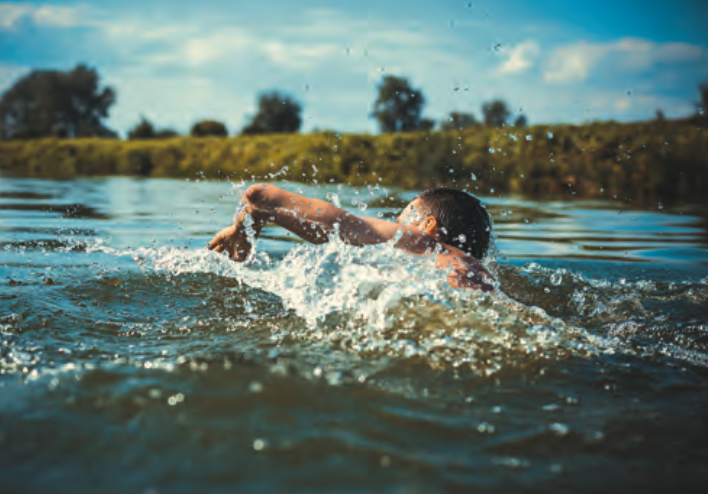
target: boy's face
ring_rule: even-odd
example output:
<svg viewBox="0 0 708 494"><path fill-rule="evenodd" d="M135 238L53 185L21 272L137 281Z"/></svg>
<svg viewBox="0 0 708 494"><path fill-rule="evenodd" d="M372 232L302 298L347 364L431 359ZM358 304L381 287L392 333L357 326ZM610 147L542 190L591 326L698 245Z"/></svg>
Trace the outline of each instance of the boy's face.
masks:
<svg viewBox="0 0 708 494"><path fill-rule="evenodd" d="M414 227L420 229L420 225L425 219L424 215L421 212L419 206L419 200L416 198L410 203L408 205L397 219L397 223Z"/></svg>

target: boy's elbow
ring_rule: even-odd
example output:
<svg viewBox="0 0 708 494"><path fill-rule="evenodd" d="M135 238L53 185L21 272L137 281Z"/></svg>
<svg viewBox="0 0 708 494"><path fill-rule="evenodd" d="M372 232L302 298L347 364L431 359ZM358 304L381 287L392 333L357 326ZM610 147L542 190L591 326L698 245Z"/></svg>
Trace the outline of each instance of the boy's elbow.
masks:
<svg viewBox="0 0 708 494"><path fill-rule="evenodd" d="M254 184L247 189L244 195L244 198L248 205L257 209L263 206L267 200L270 188L275 186L268 184Z"/></svg>

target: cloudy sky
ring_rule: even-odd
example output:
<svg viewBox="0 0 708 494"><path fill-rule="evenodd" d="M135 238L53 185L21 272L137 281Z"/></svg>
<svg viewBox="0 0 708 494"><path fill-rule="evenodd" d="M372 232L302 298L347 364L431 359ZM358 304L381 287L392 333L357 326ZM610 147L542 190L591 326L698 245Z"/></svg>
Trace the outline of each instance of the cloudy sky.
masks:
<svg viewBox="0 0 708 494"><path fill-rule="evenodd" d="M521 108L532 123L573 122L602 119L631 120L651 118L659 107L670 117L687 115L695 111L699 82L708 81L708 3L703 0L642 1L600 0L577 2L562 0L385 1L263 0L109 0L80 2L59 0L52 2L0 2L0 92L31 69L69 69L81 62L96 68L105 82L118 91L118 103L112 108L109 125L123 134L144 115L159 126L185 131L198 119L211 118L224 121L232 132L240 130L253 112L259 91L281 89L304 103L304 131L315 128L357 132L377 132L377 125L369 116L381 77L388 74L406 76L426 97L425 115L438 120L455 110L479 114L482 101L503 97L516 113Z"/></svg>

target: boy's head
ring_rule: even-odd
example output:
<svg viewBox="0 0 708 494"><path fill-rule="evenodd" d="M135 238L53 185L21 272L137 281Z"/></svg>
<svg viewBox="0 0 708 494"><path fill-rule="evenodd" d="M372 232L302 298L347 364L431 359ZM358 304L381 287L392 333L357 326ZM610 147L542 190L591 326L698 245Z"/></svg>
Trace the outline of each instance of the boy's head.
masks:
<svg viewBox="0 0 708 494"><path fill-rule="evenodd" d="M491 225L489 216L478 199L467 193L446 187L443 187L424 191L409 204L398 219L399 223L406 223L416 227L429 234L435 236L445 243L459 248L478 259L482 259L488 250Z"/></svg>

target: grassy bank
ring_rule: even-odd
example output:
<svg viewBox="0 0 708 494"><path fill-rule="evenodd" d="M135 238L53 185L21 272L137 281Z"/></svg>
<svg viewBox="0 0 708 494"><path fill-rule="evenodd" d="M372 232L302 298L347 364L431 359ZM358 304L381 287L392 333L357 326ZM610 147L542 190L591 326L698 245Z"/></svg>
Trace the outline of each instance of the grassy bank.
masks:
<svg viewBox="0 0 708 494"><path fill-rule="evenodd" d="M182 137L164 140L127 141L94 139L63 140L51 139L0 142L0 169L6 173L47 177L86 175L133 175L157 177L203 177L236 180L286 179L293 181L391 185L416 189L452 183L488 194L507 193L553 196L569 194L581 197L627 197L636 202L690 200L705 201L708 189L708 132L695 123L685 122L599 123L577 126L563 125L500 129L475 128L445 132L371 135L340 135L330 132L307 134L200 138Z"/></svg>

